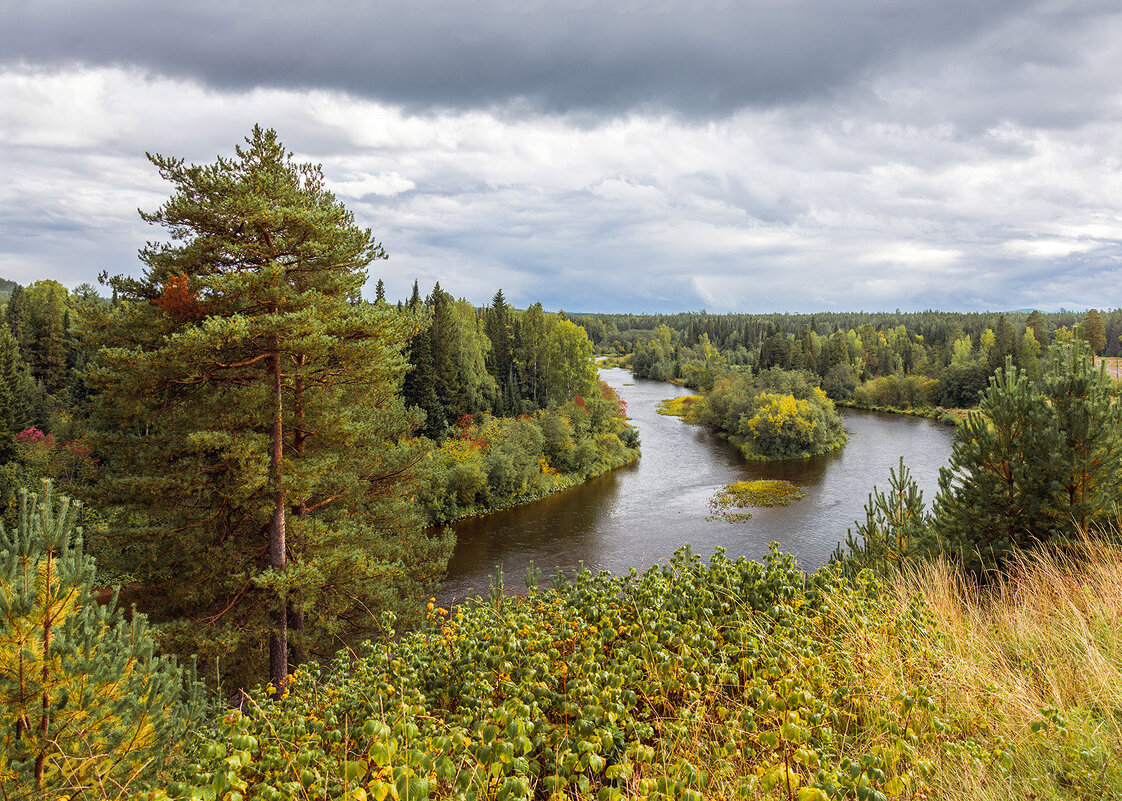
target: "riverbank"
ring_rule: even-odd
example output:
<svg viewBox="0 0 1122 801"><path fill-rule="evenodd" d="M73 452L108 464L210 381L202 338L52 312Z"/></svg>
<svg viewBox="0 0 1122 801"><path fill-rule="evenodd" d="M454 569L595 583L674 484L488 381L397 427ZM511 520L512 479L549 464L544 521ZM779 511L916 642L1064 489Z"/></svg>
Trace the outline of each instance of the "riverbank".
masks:
<svg viewBox="0 0 1122 801"><path fill-rule="evenodd" d="M522 494L493 505L466 508L461 514L440 524L442 526L484 517L528 505L565 491L571 490L618 469L634 464L641 456L640 448L628 449L625 456L613 461L602 468L581 476L569 475L555 475L550 485L532 493Z"/></svg>
<svg viewBox="0 0 1122 801"><path fill-rule="evenodd" d="M430 527L438 527L460 520L527 504L572 487L636 460L640 447L637 429L628 422L627 407L613 388L599 379L596 393L588 396L577 395L558 405L511 417L462 415L450 435L438 443L428 443L415 498Z"/></svg>
<svg viewBox="0 0 1122 801"><path fill-rule="evenodd" d="M905 408L886 406L861 405L850 401L835 400L834 402L837 407L924 418L932 420L947 425L956 426L971 412L977 409L936 407L930 408Z"/></svg>

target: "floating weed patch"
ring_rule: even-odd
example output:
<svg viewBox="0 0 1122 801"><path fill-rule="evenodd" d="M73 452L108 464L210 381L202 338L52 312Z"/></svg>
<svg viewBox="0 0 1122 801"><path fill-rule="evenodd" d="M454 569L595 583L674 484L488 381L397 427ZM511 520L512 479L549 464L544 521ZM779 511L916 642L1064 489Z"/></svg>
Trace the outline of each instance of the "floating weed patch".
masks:
<svg viewBox="0 0 1122 801"><path fill-rule="evenodd" d="M751 514L740 510L753 507L765 507L785 506L796 500L803 498L807 494L805 490L790 482L783 480L756 480L737 482L727 485L716 493L709 501L710 513L706 520L725 520L729 522L738 522L750 519Z"/></svg>
<svg viewBox="0 0 1122 801"><path fill-rule="evenodd" d="M688 422L692 421L691 412L694 406L702 397L698 395L685 395L660 401L656 408L657 412L662 415L679 417Z"/></svg>

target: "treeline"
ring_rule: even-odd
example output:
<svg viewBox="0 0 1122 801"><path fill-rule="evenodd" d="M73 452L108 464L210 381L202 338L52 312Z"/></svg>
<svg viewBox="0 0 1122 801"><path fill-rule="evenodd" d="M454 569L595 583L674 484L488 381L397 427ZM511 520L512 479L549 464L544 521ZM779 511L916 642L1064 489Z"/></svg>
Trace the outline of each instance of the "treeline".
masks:
<svg viewBox="0 0 1122 801"><path fill-rule="evenodd" d="M90 284L81 284L72 292L55 280L39 280L25 287L12 282L5 283L7 297L0 326L0 516L11 524L18 506L18 488L36 486L40 478L49 477L68 487L90 479L95 463L82 423L88 412L89 391L85 380L92 350L81 333L78 320L95 309L109 306Z"/></svg>
<svg viewBox="0 0 1122 801"><path fill-rule="evenodd" d="M1122 353L1122 309L1104 313L1093 310L1084 314L1069 312L960 313L931 311L908 314L826 313L811 315L574 315L603 353L627 354L638 377L677 380L706 390L725 368L806 370L816 376L832 400L872 407L974 407L991 374L1011 357L1019 368L1038 373L1040 355L1058 333L1071 332L1087 341L1096 355L1116 356Z"/></svg>
<svg viewBox="0 0 1122 801"><path fill-rule="evenodd" d="M443 439L460 417L488 413L501 416L527 414L566 402L575 396L598 394L599 377L592 362L594 347L583 330L561 314L545 313L539 302L522 311L510 307L499 289L489 307L480 310L465 300L456 301L437 284L423 302L415 282L411 298L402 308L419 316L425 323L412 338L406 352L411 365L402 388L407 403L427 413L421 432L433 439Z"/></svg>

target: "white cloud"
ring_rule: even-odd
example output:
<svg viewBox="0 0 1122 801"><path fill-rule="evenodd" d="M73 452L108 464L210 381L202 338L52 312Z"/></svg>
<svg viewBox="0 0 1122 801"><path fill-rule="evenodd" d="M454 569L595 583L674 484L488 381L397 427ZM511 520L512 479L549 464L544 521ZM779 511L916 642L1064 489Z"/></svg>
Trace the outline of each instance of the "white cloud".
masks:
<svg viewBox="0 0 1122 801"><path fill-rule="evenodd" d="M1096 242L1088 240L1081 240L1050 238L1041 238L1037 239L1027 239L1011 240L1003 243L1002 247L1013 254L1045 259L1057 259L1093 250L1100 245Z"/></svg>

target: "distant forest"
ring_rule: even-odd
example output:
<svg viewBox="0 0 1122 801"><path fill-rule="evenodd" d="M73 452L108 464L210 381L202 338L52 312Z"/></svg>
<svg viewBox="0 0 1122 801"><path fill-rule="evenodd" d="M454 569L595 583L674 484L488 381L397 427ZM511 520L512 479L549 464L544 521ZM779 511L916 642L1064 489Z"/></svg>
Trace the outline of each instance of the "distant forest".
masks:
<svg viewBox="0 0 1122 801"><path fill-rule="evenodd" d="M1122 309L1100 312L1094 309L1087 312L939 312L892 313L834 312L811 314L734 314L682 313L670 315L573 314L570 319L583 326L600 353L623 357L638 377L672 380L708 391L719 377L731 371L757 371L775 367L787 370L802 370L815 375L826 393L836 401L874 407L917 408L974 406L995 371L1009 360L1032 375L1039 374L1041 354L1055 340L1074 336L1087 341L1096 356L1122 356Z"/></svg>

